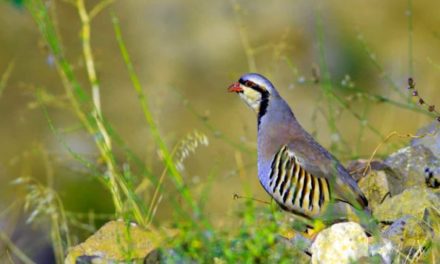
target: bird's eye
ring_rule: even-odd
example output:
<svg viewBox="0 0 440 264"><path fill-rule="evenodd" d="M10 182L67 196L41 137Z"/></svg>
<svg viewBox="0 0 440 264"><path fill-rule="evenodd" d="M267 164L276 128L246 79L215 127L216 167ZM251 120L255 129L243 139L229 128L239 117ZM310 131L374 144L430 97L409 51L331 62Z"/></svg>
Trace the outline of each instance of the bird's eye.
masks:
<svg viewBox="0 0 440 264"><path fill-rule="evenodd" d="M257 85L251 81L246 81L245 84L247 87L254 87Z"/></svg>

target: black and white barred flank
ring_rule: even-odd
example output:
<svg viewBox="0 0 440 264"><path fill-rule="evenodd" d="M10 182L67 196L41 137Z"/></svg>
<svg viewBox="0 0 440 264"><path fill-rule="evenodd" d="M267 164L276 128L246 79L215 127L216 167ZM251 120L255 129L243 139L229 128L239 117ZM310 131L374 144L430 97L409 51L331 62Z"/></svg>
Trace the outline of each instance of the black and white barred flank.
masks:
<svg viewBox="0 0 440 264"><path fill-rule="evenodd" d="M269 185L272 196L281 207L292 212L309 218L320 214L326 206L330 200L330 186L328 180L322 177L316 177L305 170L299 163L295 156L291 153L285 144L276 154L273 159L271 166L271 170L269 178Z"/></svg>

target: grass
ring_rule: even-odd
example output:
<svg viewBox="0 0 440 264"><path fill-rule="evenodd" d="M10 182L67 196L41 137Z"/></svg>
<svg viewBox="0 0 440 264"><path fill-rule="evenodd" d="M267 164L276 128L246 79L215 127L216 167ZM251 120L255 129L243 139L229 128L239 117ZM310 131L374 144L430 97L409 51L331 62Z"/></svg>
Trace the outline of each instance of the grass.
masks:
<svg viewBox="0 0 440 264"><path fill-rule="evenodd" d="M304 256L301 250L283 245L280 234L300 223L286 221L286 214L280 211L271 203L265 204L251 197L244 199L236 213L237 223L234 230L225 230L217 227L204 211L217 172L214 167L198 196L189 186L181 173L186 157L195 152L198 147L208 145L208 136L198 131L189 134L172 147L168 145L151 110L150 98L139 79L123 37L123 31L116 14L111 14L114 36L123 60L148 131L162 162L162 173L155 175L145 162L131 150L103 114L101 97L103 90L96 68L97 63L92 44L92 22L113 1L101 1L88 10L84 0L65 0L77 12L81 29L80 33L82 57L85 63L86 84L80 82L72 61L66 57L55 18L57 1L47 6L43 0L25 0L24 5L33 18L45 43L54 59L56 70L64 89L63 100L57 101L57 96L51 94L43 86L36 90L35 97L53 135L75 161L82 165L90 174L96 176L110 194L114 208L114 214L73 213L66 210L53 184L53 171L49 157L43 150L38 152L46 166L47 182L43 183L29 177L20 177L13 183L27 189L23 207L29 211L28 223L49 220L52 246L57 263L62 263L69 249L74 243L72 227L80 228L91 234L95 229L93 225L96 219L108 220L123 218L127 223L134 221L145 229L158 229L162 226L154 220L163 196L164 184L171 183L176 196L168 197L175 210L172 227L179 231L176 235L167 237L166 244L162 250L170 255L170 261L179 262L193 260L198 262L235 263L273 262L288 263L293 259ZM388 86L399 98L370 93L356 85L349 85L349 96L340 92L341 84L333 79L328 66L324 24L318 7L316 13L316 40L319 57L319 70L314 71L313 78L304 80L298 67L287 56L280 56L297 80L297 86L321 89L321 101L325 101L326 107L317 109L313 115L316 121L319 114L324 118L333 137L331 146L336 155L350 157L362 156L359 146L366 133L371 133L380 141L388 141L389 137L385 135L368 120L369 112L375 104L383 104L435 117L435 113L407 100L408 96L388 75L363 38L358 38L361 48L368 56L374 67L385 79ZM65 129L58 127L49 110L61 101L62 109L74 114L80 125L76 128L86 132L93 141L102 164L94 162L73 150L65 141ZM243 155L255 156L255 149L228 136L197 111L191 102L185 102L184 107L199 121L201 126L210 133L209 137L217 138L234 149L239 174L243 179L247 168L256 164L243 162ZM249 70L254 71L263 67L258 67L256 57L269 49L254 47L242 19L243 9L236 0L233 7L238 28ZM349 145L337 125L343 113L347 113L359 123L359 130L355 146ZM24 263L34 263L31 259L9 239L5 233L0 232L0 239L6 244L8 253ZM413 74L412 1L408 0L409 15L408 20L408 73ZM0 97L15 65L11 62L0 79ZM366 103L360 111L352 105L360 102ZM124 161L117 153L116 148L122 148ZM410 263L415 262L410 256L402 255ZM273 46L278 48L283 46L281 42ZM180 101L187 101L179 93ZM133 256L128 248L126 256ZM430 258L437 258L431 253Z"/></svg>
<svg viewBox="0 0 440 264"><path fill-rule="evenodd" d="M7 68L2 75L0 81L0 99L2 96L3 92L7 85L7 83L14 68L15 63L13 62L14 61L10 62Z"/></svg>
<svg viewBox="0 0 440 264"><path fill-rule="evenodd" d="M27 178L19 178L12 183L19 185L24 185L27 190L27 194L25 200L24 209L32 211L26 221L29 224L33 222L38 218L44 216L41 218L49 217L51 229L50 234L51 240L57 263L63 263L65 254L67 254L68 250L72 245L68 223L63 204L57 193L52 189L40 183L33 179Z"/></svg>

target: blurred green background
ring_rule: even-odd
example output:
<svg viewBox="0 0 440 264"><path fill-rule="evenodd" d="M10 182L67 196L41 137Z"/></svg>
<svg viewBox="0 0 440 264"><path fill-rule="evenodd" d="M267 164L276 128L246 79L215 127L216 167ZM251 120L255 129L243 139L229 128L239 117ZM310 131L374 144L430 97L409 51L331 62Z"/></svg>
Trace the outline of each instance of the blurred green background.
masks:
<svg viewBox="0 0 440 264"><path fill-rule="evenodd" d="M184 161L183 178L197 198L208 183L211 187L207 202L207 215L221 226L234 222L234 211L242 201L233 199L233 194L246 195L265 200L270 200L260 187L256 175L256 117L235 95L226 93L226 88L243 73L257 71L269 77L292 107L295 114L306 129L314 134L323 145L332 149L335 155L345 163L351 159L369 157L375 148L390 132L413 133L434 119L431 115L406 108L424 109L413 105L406 87L408 77L413 77L421 96L431 104L439 104L440 52L440 2L432 0L413 1L341 1L281 1L211 1L189 0L139 1L126 0L114 2L93 20L91 38L100 83L103 114L131 150L143 160L153 175L161 175L163 165L144 119L115 38L110 11L119 18L123 35L141 83L149 97L151 111L170 150L189 133L197 130L209 138L209 146L201 146ZM65 100L61 81L54 66L53 58L29 13L19 1L1 1L0 6L0 74L11 71L0 97L0 227L8 233L14 232L18 219L27 218L22 205L27 190L9 183L19 177L33 177L54 188L60 196L68 213L113 213L112 198L97 177L70 155L65 144L90 162L100 164L100 158L93 141L93 136L84 132L75 116L63 107ZM75 8L63 1L46 1L56 13L57 24L66 55L83 86L89 89L81 47L79 18ZM43 89L55 96L48 109L53 125L63 133L61 142L52 132L35 95L37 89ZM172 218L174 210L166 198L179 195L168 179L155 221L166 222ZM380 150L378 156L387 154L404 142L396 141ZM117 163L122 166L131 162L116 148ZM324 93L328 89L344 103ZM88 9L99 1L86 1ZM143 196L147 204L150 193ZM335 117L334 128L329 119Z"/></svg>

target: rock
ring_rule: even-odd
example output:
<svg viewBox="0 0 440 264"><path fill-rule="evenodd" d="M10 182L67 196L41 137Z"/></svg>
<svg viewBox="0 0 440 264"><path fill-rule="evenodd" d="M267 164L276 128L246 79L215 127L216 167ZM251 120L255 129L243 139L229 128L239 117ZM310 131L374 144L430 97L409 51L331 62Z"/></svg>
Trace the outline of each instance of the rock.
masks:
<svg viewBox="0 0 440 264"><path fill-rule="evenodd" d="M417 133L418 138L413 139L411 142L411 146L415 147L421 145L427 148L432 152L434 156L439 157L440 157L440 126L438 121L434 121L429 125L420 129Z"/></svg>
<svg viewBox="0 0 440 264"><path fill-rule="evenodd" d="M296 233L293 237L287 240L288 241L289 241L291 245L300 250L308 254L310 253L311 240L305 237L298 233Z"/></svg>
<svg viewBox="0 0 440 264"><path fill-rule="evenodd" d="M369 203L370 208L374 211L377 206L382 203L384 199L389 193L389 188L387 178L387 174L382 170L376 171L372 170L368 175L360 179L358 183L360 188L367 198Z"/></svg>
<svg viewBox="0 0 440 264"><path fill-rule="evenodd" d="M417 134L417 138L412 139L410 146L404 148L389 156L385 161L388 166L392 168L395 173L399 175L398 179L389 179L389 183L392 188L390 193L393 195L400 193L404 189L413 186L420 186L424 184L432 188L440 188L440 127L439 122L435 121L429 125L419 130Z"/></svg>
<svg viewBox="0 0 440 264"><path fill-rule="evenodd" d="M404 229L406 228L408 221L412 216L408 215L406 215L396 220L387 228L381 233L382 238L391 239L394 237L403 237Z"/></svg>
<svg viewBox="0 0 440 264"><path fill-rule="evenodd" d="M413 187L392 198L388 199L378 206L374 212L376 218L382 221L394 221L403 217L406 217L403 229L401 233L392 231L384 232L384 236L386 236L396 244L399 244L403 249L411 247L417 247L426 243L431 237L431 231L426 224L426 211L432 208L439 208L440 204L440 200L439 197L428 189L423 187Z"/></svg>
<svg viewBox="0 0 440 264"><path fill-rule="evenodd" d="M350 162L347 166L347 169L352 177L358 182L364 177L365 177L364 173L365 169L368 164L368 160L364 159L358 159L360 160L355 160ZM387 165L382 162L384 161L378 160L372 160L369 165L370 166L370 170L376 171L385 170L389 169Z"/></svg>
<svg viewBox="0 0 440 264"><path fill-rule="evenodd" d="M122 262L139 263L143 263L146 256L154 249L160 245L162 236L156 231L144 229L134 224L128 224L122 221L111 221L102 226L99 230L84 242L72 248L69 252L64 263L70 264L79 263L118 263Z"/></svg>
<svg viewBox="0 0 440 264"><path fill-rule="evenodd" d="M370 245L369 250L369 254L370 258L376 259L376 258L380 260L380 263L387 264L391 264L393 260L396 251L394 245L390 240L386 239L381 239L379 242L374 244ZM366 262L369 263L378 263L376 262Z"/></svg>
<svg viewBox="0 0 440 264"><path fill-rule="evenodd" d="M284 217L277 218L278 227L280 228L279 234L276 238L275 246L268 249L271 253L270 254L270 263L277 263L282 262L282 259L287 257L295 259L297 263L310 263L310 252L311 240L303 235L306 231L302 224L299 226L296 218L284 213ZM288 255L284 254L286 251L290 253ZM280 253L284 255L285 256L281 256Z"/></svg>
<svg viewBox="0 0 440 264"><path fill-rule="evenodd" d="M398 151L392 154L384 161L395 173L394 175L388 175L387 179L389 184L391 195L393 196L400 193L404 190L414 186L426 186L426 178L425 174L426 168L430 168L434 170L438 168L440 169L440 160L434 156L430 150L423 145L416 145L414 146L409 146Z"/></svg>
<svg viewBox="0 0 440 264"><path fill-rule="evenodd" d="M376 218L382 221L393 221L407 215L412 216L419 220L423 220L424 213L425 209L431 207L440 208L440 200L435 193L431 192L429 189L422 187L414 187L404 191L402 193L384 201L381 205L379 205L373 213Z"/></svg>
<svg viewBox="0 0 440 264"><path fill-rule="evenodd" d="M324 263L329 264L336 263L341 264L346 263L350 263L368 255L368 239L363 229L359 224L352 222L348 222L342 223L335 224L319 233L311 247L312 257L312 263Z"/></svg>

